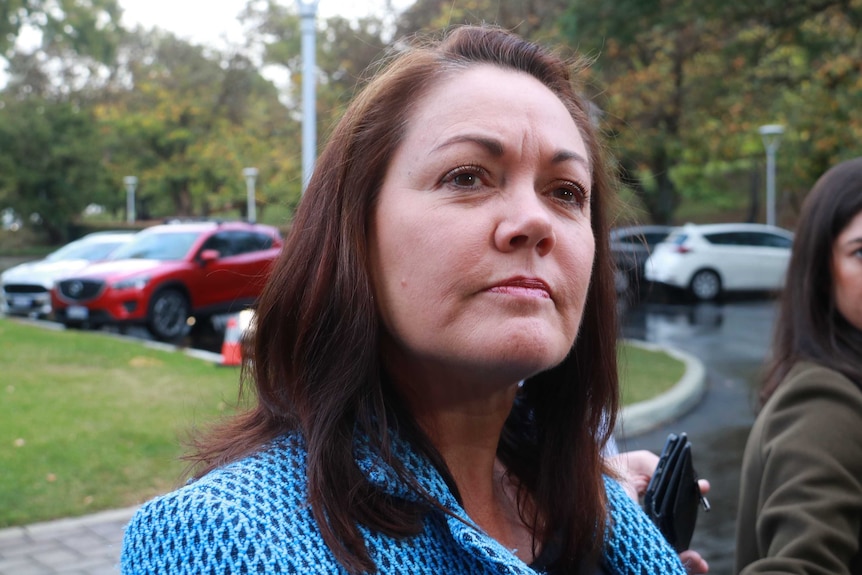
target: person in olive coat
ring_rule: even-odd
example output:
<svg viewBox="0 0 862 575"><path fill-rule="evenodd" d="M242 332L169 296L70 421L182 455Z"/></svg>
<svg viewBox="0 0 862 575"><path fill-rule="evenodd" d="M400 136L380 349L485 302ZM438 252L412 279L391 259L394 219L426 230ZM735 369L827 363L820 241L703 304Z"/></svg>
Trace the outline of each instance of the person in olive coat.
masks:
<svg viewBox="0 0 862 575"><path fill-rule="evenodd" d="M737 530L736 572L744 575L789 573L834 575L862 573L862 404L862 157L834 166L819 179L803 204L777 320L773 352L760 396L762 408L748 438L743 461Z"/></svg>

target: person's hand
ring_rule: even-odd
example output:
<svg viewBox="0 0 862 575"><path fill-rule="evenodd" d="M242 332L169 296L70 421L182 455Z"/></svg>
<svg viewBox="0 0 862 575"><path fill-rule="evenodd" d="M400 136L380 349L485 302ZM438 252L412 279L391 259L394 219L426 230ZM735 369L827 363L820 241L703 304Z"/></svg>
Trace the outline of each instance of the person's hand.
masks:
<svg viewBox="0 0 862 575"><path fill-rule="evenodd" d="M635 502L639 502L644 495L650 480L657 466L659 459L657 455L647 450L626 451L610 457L606 460L618 474L622 485L628 494ZM705 479L699 479L698 484L701 494L705 496L711 488L709 481Z"/></svg>
<svg viewBox="0 0 862 575"><path fill-rule="evenodd" d="M700 575L708 573L709 569L709 565L701 556L698 552L689 549L684 551L679 554L679 557L686 571L690 575Z"/></svg>
<svg viewBox="0 0 862 575"><path fill-rule="evenodd" d="M620 453L607 459L611 467L616 471L619 476L621 484L629 496L638 504L644 495L650 480L658 464L659 456L647 450L638 450ZM702 575L708 573L709 565L698 552L691 550L686 550L678 555L688 575ZM706 495L711 487L709 481L705 479L698 479L698 486L702 495Z"/></svg>
<svg viewBox="0 0 862 575"><path fill-rule="evenodd" d="M657 466L659 459L657 455L647 450L638 450L623 452L608 458L608 462L619 476L621 484L631 498L636 502L644 495L649 482Z"/></svg>

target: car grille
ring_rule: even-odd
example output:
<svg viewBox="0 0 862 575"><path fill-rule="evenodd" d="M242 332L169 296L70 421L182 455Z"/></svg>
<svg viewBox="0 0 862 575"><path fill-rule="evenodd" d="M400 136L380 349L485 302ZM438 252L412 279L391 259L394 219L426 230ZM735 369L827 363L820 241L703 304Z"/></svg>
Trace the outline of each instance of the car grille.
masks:
<svg viewBox="0 0 862 575"><path fill-rule="evenodd" d="M3 286L4 291L9 294L35 294L44 293L47 291L44 286L32 284L7 284Z"/></svg>
<svg viewBox="0 0 862 575"><path fill-rule="evenodd" d="M70 279L58 282L57 287L58 291L65 299L75 301L83 301L95 298L101 293L105 285L104 281L80 279Z"/></svg>

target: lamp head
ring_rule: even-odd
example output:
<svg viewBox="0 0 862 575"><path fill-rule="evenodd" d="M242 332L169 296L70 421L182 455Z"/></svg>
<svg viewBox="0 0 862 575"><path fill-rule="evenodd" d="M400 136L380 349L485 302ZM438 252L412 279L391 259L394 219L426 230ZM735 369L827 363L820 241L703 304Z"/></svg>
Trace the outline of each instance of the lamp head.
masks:
<svg viewBox="0 0 862 575"><path fill-rule="evenodd" d="M765 125L759 127L758 132L763 136L780 136L784 133L784 129L783 125L777 124L771 124Z"/></svg>
<svg viewBox="0 0 862 575"><path fill-rule="evenodd" d="M784 132L784 126L779 124L771 124L758 127L758 131L763 140L764 145L766 148L777 147Z"/></svg>

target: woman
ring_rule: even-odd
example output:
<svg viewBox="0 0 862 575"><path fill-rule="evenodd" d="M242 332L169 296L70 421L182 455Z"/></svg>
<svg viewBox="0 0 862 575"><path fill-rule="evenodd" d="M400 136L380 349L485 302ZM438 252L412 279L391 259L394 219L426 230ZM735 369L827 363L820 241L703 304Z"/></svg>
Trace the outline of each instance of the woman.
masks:
<svg viewBox="0 0 862 575"><path fill-rule="evenodd" d="M321 155L259 306L252 353L248 363L257 395L254 407L199 443L196 457L202 478L141 508L127 530L122 561L124 573L178 572L583 573L683 573L678 558L603 466L601 454L618 407L614 289L605 218L612 191L586 105L574 92L566 64L541 48L499 29L463 26L439 43L402 52L356 97Z"/></svg>
<svg viewBox="0 0 862 575"><path fill-rule="evenodd" d="M750 575L761 573L826 574L862 574L860 538L862 531L862 308L862 157L835 166L820 178L804 202L777 319L773 355L761 394L763 405L748 439L743 462L737 534L736 572Z"/></svg>

